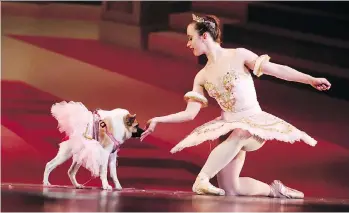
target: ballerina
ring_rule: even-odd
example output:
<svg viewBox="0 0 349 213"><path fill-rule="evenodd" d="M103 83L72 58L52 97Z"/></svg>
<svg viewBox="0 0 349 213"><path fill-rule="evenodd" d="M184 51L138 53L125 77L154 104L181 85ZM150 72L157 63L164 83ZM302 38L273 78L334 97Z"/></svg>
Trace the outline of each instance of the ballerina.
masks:
<svg viewBox="0 0 349 213"><path fill-rule="evenodd" d="M198 72L194 80L193 89L184 95L187 105L185 110L174 114L150 119L145 132L141 135L141 141L153 132L158 123L176 123L189 121L195 118L201 109L209 104L204 94L204 88L210 96L216 100L221 108L221 115L215 119L196 128L172 149L170 153L175 153L185 148L201 144L201 143L219 138L224 138L211 152L205 164L198 175L192 189L197 194L227 195L262 196L289 198L304 198L304 193L285 186L280 181L276 180L271 184L267 184L249 177L239 177L245 160L246 152L258 150L267 140L276 140L289 143L297 141L302 141L311 146L315 146L317 141L304 132L298 129L289 123L273 115L263 111L257 99L256 91L251 73L259 77L264 74L273 76L280 79L307 84L320 91L330 90L331 85L326 78L316 78L298 71L290 67L270 62L270 58L267 54L259 56L245 48L228 49L221 47L221 32L219 26L219 19L214 16L197 17L193 14L193 20L187 27L188 40L187 47L191 49L195 56L206 54L208 61L204 68ZM217 175L219 188L212 185L209 180Z"/></svg>

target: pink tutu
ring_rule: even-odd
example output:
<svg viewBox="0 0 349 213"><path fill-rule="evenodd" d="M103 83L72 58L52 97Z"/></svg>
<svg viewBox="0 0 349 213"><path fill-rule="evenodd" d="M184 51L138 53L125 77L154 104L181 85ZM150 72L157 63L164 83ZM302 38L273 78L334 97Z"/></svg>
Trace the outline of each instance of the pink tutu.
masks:
<svg viewBox="0 0 349 213"><path fill-rule="evenodd" d="M82 137L75 136L70 138L70 139L60 143L60 148L65 150L69 150L73 155L73 161L90 171L92 176L95 177L99 176L100 172L101 166L108 163L109 156L109 152L102 147L98 141L89 139Z"/></svg>
<svg viewBox="0 0 349 213"><path fill-rule="evenodd" d="M95 140L91 140L81 137L73 137L68 141L72 143L75 148L72 149L73 155L73 161L90 171L92 176L95 177L99 176L101 166L107 164L108 162L109 156L109 152L104 149L100 144L99 142ZM77 144L82 144L82 146L81 147L75 146Z"/></svg>
<svg viewBox="0 0 349 213"><path fill-rule="evenodd" d="M92 176L99 176L100 172L100 166L108 162L109 153L102 147L98 141L84 137L86 136L92 137L93 117L92 112L89 111L82 103L78 102L64 102L57 103L52 106L51 111L52 115L57 119L58 123L58 128L61 133L65 132L69 139L60 144L60 146L65 146L72 151L73 155L73 161L79 164L90 171Z"/></svg>
<svg viewBox="0 0 349 213"><path fill-rule="evenodd" d="M57 103L52 106L51 109L52 116L58 121L58 128L61 133L65 132L68 137L76 135L81 136L85 133L88 124L92 123L93 117L92 112L87 109L82 103L78 102L74 102L72 101L68 103L64 100L63 102ZM91 124L89 127L89 131L92 130Z"/></svg>

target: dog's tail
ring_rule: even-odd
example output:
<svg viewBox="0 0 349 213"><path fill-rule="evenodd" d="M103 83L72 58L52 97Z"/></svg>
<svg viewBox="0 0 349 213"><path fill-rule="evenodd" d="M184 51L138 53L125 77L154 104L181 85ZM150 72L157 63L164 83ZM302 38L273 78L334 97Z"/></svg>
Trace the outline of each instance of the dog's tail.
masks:
<svg viewBox="0 0 349 213"><path fill-rule="evenodd" d="M70 101L72 102L61 101L63 102L53 104L51 108L51 113L54 118L58 121L58 128L61 133L66 132L64 133L68 136L83 135L89 129L88 124L92 122L92 113L80 102L76 102Z"/></svg>

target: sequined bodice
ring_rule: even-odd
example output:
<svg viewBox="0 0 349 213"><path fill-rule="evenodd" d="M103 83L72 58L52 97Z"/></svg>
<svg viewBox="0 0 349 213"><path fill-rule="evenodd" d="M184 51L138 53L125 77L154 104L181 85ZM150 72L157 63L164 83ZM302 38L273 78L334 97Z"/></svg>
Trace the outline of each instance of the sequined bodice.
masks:
<svg viewBox="0 0 349 213"><path fill-rule="evenodd" d="M214 98L219 104L223 111L234 112L242 111L257 105L259 105L257 99L256 93L253 80L251 74L248 72L239 72L234 70L230 70L223 75L219 80L218 83L214 84L206 80L204 86L210 97Z"/></svg>

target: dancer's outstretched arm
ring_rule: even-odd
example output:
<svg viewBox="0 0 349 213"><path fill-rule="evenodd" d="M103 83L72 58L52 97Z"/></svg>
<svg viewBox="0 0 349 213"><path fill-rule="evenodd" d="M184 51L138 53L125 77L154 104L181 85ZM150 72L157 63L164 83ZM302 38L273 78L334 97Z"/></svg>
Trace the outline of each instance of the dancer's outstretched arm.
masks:
<svg viewBox="0 0 349 213"><path fill-rule="evenodd" d="M206 107L208 102L204 95L203 86L203 78L201 72L199 72L196 76L194 80L193 87L192 91L186 93L184 97L187 102L187 106L185 110L172 114L164 116L159 117L155 117L149 120L147 123L146 131L142 134L141 138L141 141L152 132L153 132L157 123L180 123L189 121L194 119L197 115L202 107Z"/></svg>
<svg viewBox="0 0 349 213"><path fill-rule="evenodd" d="M253 70L254 75L260 76L263 74L270 75L287 81L300 82L298 83L308 84L321 91L330 89L331 85L326 78L316 78L298 71L288 66L273 63L269 61L270 57L266 55L259 56L249 50L242 48L237 49L239 55L243 57L245 61L246 66Z"/></svg>

